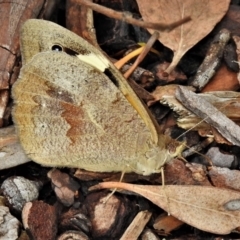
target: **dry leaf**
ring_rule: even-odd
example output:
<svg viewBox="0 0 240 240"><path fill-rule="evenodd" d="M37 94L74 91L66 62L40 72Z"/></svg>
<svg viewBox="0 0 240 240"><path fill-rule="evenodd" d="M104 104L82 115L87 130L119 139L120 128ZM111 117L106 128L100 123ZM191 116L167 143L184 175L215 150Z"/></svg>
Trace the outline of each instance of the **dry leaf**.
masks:
<svg viewBox="0 0 240 240"><path fill-rule="evenodd" d="M139 185L129 184L118 182L105 182L91 188L91 190L105 188L118 188L128 190L143 196L172 215L180 220L201 230L217 234L229 234L231 231L240 226L240 207L238 207L240 200L240 193L236 191L206 186L189 186L169 185L161 186Z"/></svg>
<svg viewBox="0 0 240 240"><path fill-rule="evenodd" d="M176 218L171 215L167 215L163 214L159 216L155 219L153 227L160 232L165 233L163 234L168 234L173 230L177 229L178 228L185 223Z"/></svg>
<svg viewBox="0 0 240 240"><path fill-rule="evenodd" d="M237 76L237 73L229 70L225 64L223 63L211 80L201 91L202 93L206 92L215 91L234 91L239 89L239 84Z"/></svg>
<svg viewBox="0 0 240 240"><path fill-rule="evenodd" d="M184 18L182 17L190 16L192 20L169 32L161 32L159 39L159 41L169 48L174 52L174 57L171 64L167 69L166 72L170 73L175 67L186 52L208 34L227 12L230 0L219 0L216 5L216 1L202 0L168 0L170 1L162 0L152 0L150 5L148 1L142 0L137 0L140 12L144 20L144 21L155 22L165 22L166 24ZM148 29L151 34L155 31Z"/></svg>

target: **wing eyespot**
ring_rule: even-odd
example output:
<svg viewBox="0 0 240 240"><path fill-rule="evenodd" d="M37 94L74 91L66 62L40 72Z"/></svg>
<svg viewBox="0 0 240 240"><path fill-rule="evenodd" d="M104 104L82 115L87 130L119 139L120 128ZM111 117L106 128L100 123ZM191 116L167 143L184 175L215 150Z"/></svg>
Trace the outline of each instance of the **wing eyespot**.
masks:
<svg viewBox="0 0 240 240"><path fill-rule="evenodd" d="M63 51L63 47L60 45L56 44L52 46L51 49L52 51L61 52Z"/></svg>

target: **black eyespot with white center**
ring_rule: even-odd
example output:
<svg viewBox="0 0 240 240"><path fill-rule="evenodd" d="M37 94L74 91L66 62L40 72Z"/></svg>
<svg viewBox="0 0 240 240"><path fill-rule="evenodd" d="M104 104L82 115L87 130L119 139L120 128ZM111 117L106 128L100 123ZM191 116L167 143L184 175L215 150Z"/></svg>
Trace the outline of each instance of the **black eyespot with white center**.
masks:
<svg viewBox="0 0 240 240"><path fill-rule="evenodd" d="M55 44L57 45L53 45L51 49L52 51L61 52L63 51L63 47L59 45Z"/></svg>

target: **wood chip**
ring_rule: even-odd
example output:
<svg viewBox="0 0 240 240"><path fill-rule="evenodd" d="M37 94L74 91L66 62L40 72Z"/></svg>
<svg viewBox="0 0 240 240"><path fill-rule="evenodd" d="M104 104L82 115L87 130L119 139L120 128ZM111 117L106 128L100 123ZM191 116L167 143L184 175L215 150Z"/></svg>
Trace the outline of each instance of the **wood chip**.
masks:
<svg viewBox="0 0 240 240"><path fill-rule="evenodd" d="M151 212L147 211L140 211L136 216L123 235L120 239L121 240L127 240L131 239L134 240L136 239L137 240L139 236L143 230L145 226L149 220L152 214Z"/></svg>

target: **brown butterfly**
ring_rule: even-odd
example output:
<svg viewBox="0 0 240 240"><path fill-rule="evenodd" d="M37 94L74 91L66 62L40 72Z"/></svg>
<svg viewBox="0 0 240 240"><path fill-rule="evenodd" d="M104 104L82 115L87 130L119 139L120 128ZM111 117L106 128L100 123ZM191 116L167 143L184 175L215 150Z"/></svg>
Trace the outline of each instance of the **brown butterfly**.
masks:
<svg viewBox="0 0 240 240"><path fill-rule="evenodd" d="M159 133L157 124L121 74L107 58L96 48L77 35L58 25L48 21L32 19L26 22L21 31L21 48L23 65L18 79L13 88L13 97L14 101L13 118L21 144L30 159L45 166L66 167L75 167L98 172L135 172L139 174L146 175L159 172L163 165L177 155L179 144L175 145L175 141L169 137Z"/></svg>

